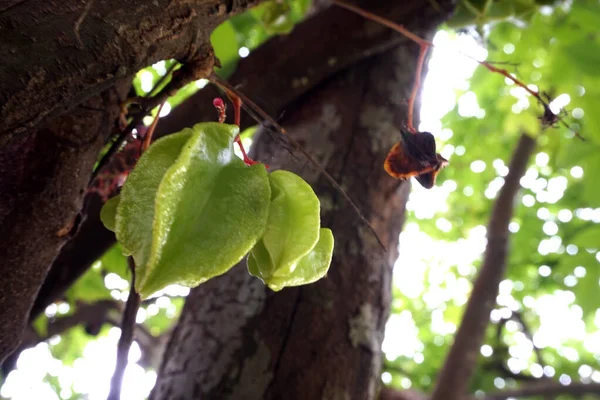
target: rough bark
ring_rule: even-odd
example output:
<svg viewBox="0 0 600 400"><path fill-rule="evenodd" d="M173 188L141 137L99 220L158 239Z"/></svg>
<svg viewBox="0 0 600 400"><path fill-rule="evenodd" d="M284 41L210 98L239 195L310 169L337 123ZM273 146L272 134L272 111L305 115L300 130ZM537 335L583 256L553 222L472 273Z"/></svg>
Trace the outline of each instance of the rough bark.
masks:
<svg viewBox="0 0 600 400"><path fill-rule="evenodd" d="M54 260L39 291L29 317L31 322L44 311L47 306L61 298L66 290L107 250L116 242L114 233L106 229L100 220L99 215L103 202L96 193L90 193L84 200L84 205L81 211L82 219L74 236L68 240Z"/></svg>
<svg viewBox="0 0 600 400"><path fill-rule="evenodd" d="M390 179L381 167L387 152L399 136L399 128L405 121L405 101L410 93L419 48L406 43L394 49L354 65L315 87L288 109L283 122L289 132L332 173L358 204L386 244L389 252L383 253L372 235L342 198L303 160L293 158L265 135L259 138L254 156L271 165L272 169L285 168L299 173L314 187L322 202L322 225L331 228L336 236L334 258L328 277L314 284L274 293L265 288L261 282L247 274L244 261L227 273L192 290L166 352L152 399L257 399L374 398L378 387L382 353L380 347L391 298L391 268L397 256L398 235L402 225L409 185ZM426 2L420 11L426 18L416 31L429 37L444 15L435 13Z"/></svg>
<svg viewBox="0 0 600 400"><path fill-rule="evenodd" d="M19 342L21 334L27 323L29 311L50 264L65 241L69 228L81 206L81 199L98 154L119 113L118 99L128 91L129 82L123 82L120 92L114 89L94 97L72 112L56 119L35 133L17 138L0 148L0 236L4 239L0 250L0 360L4 359Z"/></svg>
<svg viewBox="0 0 600 400"><path fill-rule="evenodd" d="M97 155L115 125L121 104L129 89L132 75L140 68L162 59L174 58L197 63L210 57L209 35L212 29L230 15L258 2L245 0L233 1L218 0L178 1L86 1L46 2L42 0L30 0L9 3L0 9L0 57L3 61L0 70L0 237L4 238L0 252L0 362L16 347L28 319L29 312L50 265L65 241L67 232L81 206L81 200Z"/></svg>
<svg viewBox="0 0 600 400"><path fill-rule="evenodd" d="M140 0L78 1L48 2L44 0L28 0L15 3L0 10L0 59L9 61L0 70L0 143L5 143L8 138L26 132L54 115L59 114L80 103L87 98L112 86L117 79L132 76L140 69L157 61L173 58L183 61L205 58L210 34L214 28L232 14L259 2L256 0L162 0L150 1Z"/></svg>

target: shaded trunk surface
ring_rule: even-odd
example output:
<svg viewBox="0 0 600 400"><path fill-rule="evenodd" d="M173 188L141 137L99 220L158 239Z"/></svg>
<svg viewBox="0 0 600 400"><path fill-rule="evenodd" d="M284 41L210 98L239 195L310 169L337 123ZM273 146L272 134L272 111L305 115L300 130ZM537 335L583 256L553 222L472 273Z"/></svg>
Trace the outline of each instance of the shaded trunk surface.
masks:
<svg viewBox="0 0 600 400"><path fill-rule="evenodd" d="M381 363L381 344L390 306L392 266L397 257L398 236L402 226L409 184L390 179L382 167L387 152L400 136L399 127L406 122L406 103L413 83L418 47L412 43L404 43L395 48L353 65L315 86L296 102L288 107L282 124L332 174L355 201L376 229L388 250L385 254L368 228L362 224L352 209L338 193L301 158L292 157L267 135L260 135L254 147L254 157L270 165L272 169L284 168L300 174L315 188L322 205L322 225L333 230L336 241L332 265L327 277L315 284L274 293L246 272L245 260L227 273L192 290L167 349L152 399L318 399L374 399L378 388ZM420 25L417 33L430 37L443 15L432 12L426 26ZM431 10L424 3L423 14Z"/></svg>
<svg viewBox="0 0 600 400"><path fill-rule="evenodd" d="M35 133L14 139L0 148L0 236L4 242L0 249L0 360L4 359L17 345L28 320L29 311L51 263L66 239L77 214L95 161L119 114L119 99L126 95L131 83L127 80L98 96L94 96L72 112L56 119Z"/></svg>
<svg viewBox="0 0 600 400"><path fill-rule="evenodd" d="M217 25L227 19L232 12L238 12L258 3L258 0L157 0L153 1L137 0L67 0L59 2L49 2L45 0L28 0L0 6L0 59L4 60L0 73L0 143L5 143L11 137L24 134L45 121L79 104L87 98L111 87L117 79L132 76L140 69L161 60L173 58L183 61L193 60L204 57L210 34Z"/></svg>

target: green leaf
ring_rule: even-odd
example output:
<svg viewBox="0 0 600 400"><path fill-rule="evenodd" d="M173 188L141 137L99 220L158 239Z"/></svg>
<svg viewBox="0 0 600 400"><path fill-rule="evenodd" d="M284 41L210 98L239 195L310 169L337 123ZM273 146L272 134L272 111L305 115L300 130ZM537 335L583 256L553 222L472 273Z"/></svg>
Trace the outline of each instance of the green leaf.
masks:
<svg viewBox="0 0 600 400"><path fill-rule="evenodd" d="M320 233L319 240L313 249L299 261L297 266L293 273L279 282L282 287L303 285L315 282L325 276L331 263L332 256L334 245L334 239L332 231L327 228L321 228Z"/></svg>
<svg viewBox="0 0 600 400"><path fill-rule="evenodd" d="M291 8L291 12L293 20L297 23L302 20L302 19L306 14L309 10L312 4L312 0L290 0L288 2Z"/></svg>
<svg viewBox="0 0 600 400"><path fill-rule="evenodd" d="M32 324L31 324L37 335L42 338L47 336L48 318L44 313L42 313L34 320Z"/></svg>
<svg viewBox="0 0 600 400"><path fill-rule="evenodd" d="M485 16L486 18L486 22L490 20L497 19L502 19L515 15L515 8L513 4L506 2L492 2L491 6L489 7L488 11Z"/></svg>
<svg viewBox="0 0 600 400"><path fill-rule="evenodd" d="M123 251L120 245L117 243L108 250L102 255L100 259L103 270L107 272L112 272L129 281L130 279L129 273L129 269L127 263L127 258L123 255Z"/></svg>
<svg viewBox="0 0 600 400"><path fill-rule="evenodd" d="M596 43L586 38L579 41L571 43L563 48L566 55L571 61L573 65L579 68L580 72L591 75L595 75L599 72L597 66L600 65L600 44Z"/></svg>
<svg viewBox="0 0 600 400"><path fill-rule="evenodd" d="M90 303L100 300L111 298L109 290L106 287L104 283L104 278L101 272L98 268L89 268L66 292L66 297L69 302L73 303L76 301L82 301Z"/></svg>
<svg viewBox="0 0 600 400"><path fill-rule="evenodd" d="M449 27L453 28L457 28L461 27L475 23L477 15L469 8L465 6L464 2L459 2L456 7L451 19L449 19L446 23Z"/></svg>
<svg viewBox="0 0 600 400"><path fill-rule="evenodd" d="M562 168L569 168L575 165L581 165L582 162L597 155L600 149L598 146L578 140L571 140L561 148L556 161L557 165Z"/></svg>
<svg viewBox="0 0 600 400"><path fill-rule="evenodd" d="M156 304L156 302L152 303L158 308L158 312L153 315L147 314L148 316L144 323L144 324L149 330L152 335L157 337L165 333L174 326L178 319L186 299L183 297L170 297L170 304L166 307L161 307ZM171 309L169 308L175 308L174 314Z"/></svg>
<svg viewBox="0 0 600 400"><path fill-rule="evenodd" d="M78 359L82 358L85 347L93 337L87 334L83 325L78 325L66 331L61 333L61 340L56 344L50 346L50 350L53 356L61 361L65 365L72 365Z"/></svg>
<svg viewBox="0 0 600 400"><path fill-rule="evenodd" d="M264 3L259 7L262 11L261 20L268 33L275 34L287 34L294 28L294 22L289 15L291 10L290 5L284 2L274 1L273 0Z"/></svg>
<svg viewBox="0 0 600 400"><path fill-rule="evenodd" d="M258 130L258 126L256 125L245 129L245 130L240 133L240 138L243 142L244 139L248 139L252 140L255 134Z"/></svg>
<svg viewBox="0 0 600 400"><path fill-rule="evenodd" d="M577 302L581 307L583 311L584 320L589 316L593 319L597 309L600 309L600 297L598 294L600 291L600 268L596 265L589 265L588 263L586 270L586 275L582 278L580 278L574 289L574 293L576 294Z"/></svg>
<svg viewBox="0 0 600 400"><path fill-rule="evenodd" d="M139 278L136 282L136 289L144 298L172 283L195 286L225 272L239 261L252 248L264 231L267 219L271 191L266 170L262 163L248 168L233 152L233 141L238 132L237 126L214 123L203 123L193 127L194 134L186 143L178 158L167 170L160 182L154 203L151 245L140 243L150 249L149 258L136 259L136 270ZM124 186L131 184L129 179Z"/></svg>
<svg viewBox="0 0 600 400"><path fill-rule="evenodd" d="M210 40L215 52L215 54L221 63L222 68L218 70L220 76L226 78L234 71L239 59L238 51L240 47L237 38L236 32L231 21L226 21L221 24L212 32Z"/></svg>
<svg viewBox="0 0 600 400"><path fill-rule="evenodd" d="M256 251L260 253L259 257L261 261L259 265L261 277L267 281L278 276L287 276L294 270L299 259L311 251L319 239L320 215L320 203L312 188L300 177L288 171L274 171L269 176L271 187L271 200L267 225L265 232L259 243ZM269 257L263 256L265 251Z"/></svg>
<svg viewBox="0 0 600 400"><path fill-rule="evenodd" d="M142 156L124 184L120 195L121 199L117 210L115 231L117 239L123 248L124 253L133 255L137 268L144 268L148 262L152 240L152 229L154 218L156 193L162 179L168 168L172 165L186 143L192 136L193 131L189 128L179 133L167 136L156 141Z"/></svg>
<svg viewBox="0 0 600 400"><path fill-rule="evenodd" d="M117 195L106 202L102 208L100 214L100 218L105 227L109 230L114 232L116 229L116 213L120 200L120 195Z"/></svg>

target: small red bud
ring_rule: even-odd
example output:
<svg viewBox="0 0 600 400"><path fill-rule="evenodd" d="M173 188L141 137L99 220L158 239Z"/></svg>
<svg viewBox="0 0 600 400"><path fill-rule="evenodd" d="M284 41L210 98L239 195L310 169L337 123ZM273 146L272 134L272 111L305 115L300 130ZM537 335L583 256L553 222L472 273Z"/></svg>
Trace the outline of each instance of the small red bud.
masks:
<svg viewBox="0 0 600 400"><path fill-rule="evenodd" d="M217 109L218 113L218 121L219 123L223 123L225 121L226 117L226 106L222 99L217 97L213 100L213 104L216 109Z"/></svg>
<svg viewBox="0 0 600 400"><path fill-rule="evenodd" d="M215 108L224 108L225 106L223 100L220 98L215 98L213 101L213 106L214 104Z"/></svg>

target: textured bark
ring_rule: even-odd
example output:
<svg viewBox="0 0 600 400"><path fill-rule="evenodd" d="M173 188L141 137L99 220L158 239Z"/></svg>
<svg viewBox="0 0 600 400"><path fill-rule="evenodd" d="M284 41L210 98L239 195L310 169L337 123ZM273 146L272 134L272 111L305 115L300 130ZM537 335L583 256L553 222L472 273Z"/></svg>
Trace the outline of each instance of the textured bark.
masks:
<svg viewBox="0 0 600 400"><path fill-rule="evenodd" d="M183 61L191 61L204 58L212 30L234 12L238 12L258 2L258 0L152 0L97 0L50 2L43 0L28 0L19 2L0 10L0 58L4 61L0 72L0 143L5 143L9 137L26 132L52 116L65 111L91 96L109 88L117 79L132 76L140 69L157 61L173 58Z"/></svg>
<svg viewBox="0 0 600 400"><path fill-rule="evenodd" d="M86 187L95 161L119 113L119 99L128 91L129 81L119 84L121 93L113 89L91 99L84 104L86 108L79 108L56 119L35 133L14 139L0 148L0 237L4 238L0 251L0 360L4 359L19 342L21 334L27 323L30 309L50 264L65 241L69 228L81 206L81 199Z"/></svg>
<svg viewBox="0 0 600 400"><path fill-rule="evenodd" d="M326 167L354 199L378 232L388 249L387 253L382 252L376 240L338 193L303 160L292 157L266 135L259 137L254 157L271 165L272 169L284 168L299 173L314 187L322 203L322 225L332 229L336 237L334 256L328 277L314 284L274 293L264 287L260 281L248 275L243 262L227 273L192 290L166 352L152 399L318 399L373 399L378 388L382 354L380 348L391 299L391 268L397 256L398 235L402 226L409 185L390 179L381 167L385 156L399 136L399 127L405 122L406 110L405 101L411 92L418 47L406 44L354 65L308 91L303 98L288 108L283 122L289 132ZM427 23L414 30L429 37L444 15L434 13L425 2L421 11Z"/></svg>
<svg viewBox="0 0 600 400"><path fill-rule="evenodd" d="M103 202L97 194L91 193L84 200L84 205L81 211L82 219L74 236L68 240L59 252L58 256L54 259L42 286L39 291L29 317L31 322L44 311L47 306L61 298L66 290L107 250L116 242L114 233L106 229L100 220L100 212Z"/></svg>
<svg viewBox="0 0 600 400"><path fill-rule="evenodd" d="M2 62L0 69L0 237L4 238L0 252L0 362L16 347L28 319L29 312L50 265L65 241L69 228L81 206L81 200L96 158L117 120L120 105L129 90L132 75L140 68L162 59L176 58L192 64L213 60L208 37L213 28L232 14L258 2L245 0L233 1L218 0L176 1L80 1L48 2L41 0L26 0L3 5L0 9L0 58Z"/></svg>

